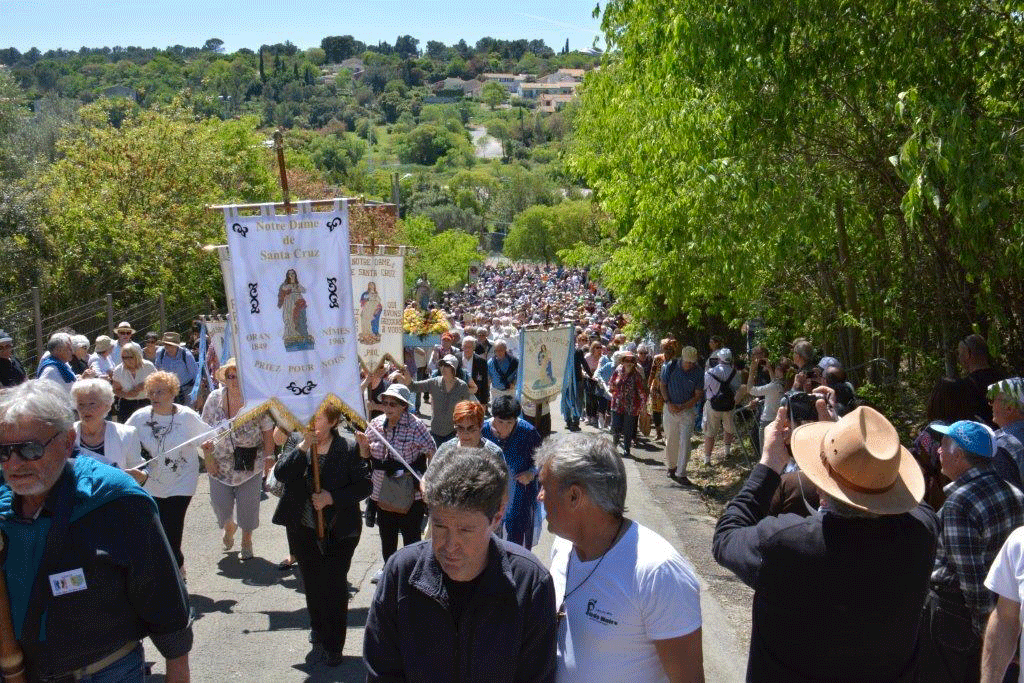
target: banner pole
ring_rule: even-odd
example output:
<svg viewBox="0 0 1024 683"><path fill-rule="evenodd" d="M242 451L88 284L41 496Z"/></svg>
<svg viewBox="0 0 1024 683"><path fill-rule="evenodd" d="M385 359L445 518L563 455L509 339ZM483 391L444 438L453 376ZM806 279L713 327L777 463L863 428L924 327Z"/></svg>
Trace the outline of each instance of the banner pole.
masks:
<svg viewBox="0 0 1024 683"><path fill-rule="evenodd" d="M274 132L273 136L277 159L281 188L282 186L283 201L286 214L291 214L291 207L288 182L285 163L283 141L283 135L280 129Z"/></svg>
<svg viewBox="0 0 1024 683"><path fill-rule="evenodd" d="M321 491L319 459L318 458L315 429L315 423L316 415L309 422L309 430L312 436L310 448L310 455L312 467L314 493L320 493ZM317 536L321 542L324 538L324 517L322 508L316 510Z"/></svg>

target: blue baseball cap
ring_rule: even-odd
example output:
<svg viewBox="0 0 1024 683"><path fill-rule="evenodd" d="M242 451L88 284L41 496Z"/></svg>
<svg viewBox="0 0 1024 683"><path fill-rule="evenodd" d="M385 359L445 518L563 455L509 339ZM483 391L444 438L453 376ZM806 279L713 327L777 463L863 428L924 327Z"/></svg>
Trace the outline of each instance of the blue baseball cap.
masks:
<svg viewBox="0 0 1024 683"><path fill-rule="evenodd" d="M932 431L945 436L949 436L964 451L986 458L993 458L995 451L993 432L986 426L977 422L965 420L960 420L948 426L933 422L929 427Z"/></svg>

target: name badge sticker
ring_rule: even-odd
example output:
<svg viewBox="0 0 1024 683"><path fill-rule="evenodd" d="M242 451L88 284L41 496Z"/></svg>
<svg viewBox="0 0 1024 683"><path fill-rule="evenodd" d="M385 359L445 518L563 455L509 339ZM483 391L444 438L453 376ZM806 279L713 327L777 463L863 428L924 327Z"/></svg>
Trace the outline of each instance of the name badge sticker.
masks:
<svg viewBox="0 0 1024 683"><path fill-rule="evenodd" d="M83 570L80 568L61 573L50 575L49 579L53 596L57 597L63 595L88 589Z"/></svg>

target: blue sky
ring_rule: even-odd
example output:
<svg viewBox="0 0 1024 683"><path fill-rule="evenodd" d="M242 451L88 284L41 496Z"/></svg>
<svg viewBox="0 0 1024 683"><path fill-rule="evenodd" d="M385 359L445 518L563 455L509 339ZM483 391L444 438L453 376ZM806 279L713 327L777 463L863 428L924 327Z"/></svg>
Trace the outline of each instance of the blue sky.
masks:
<svg viewBox="0 0 1024 683"><path fill-rule="evenodd" d="M350 34L369 44L384 40L393 43L398 35L409 34L420 40L421 50L429 39L452 44L464 37L472 46L480 37L541 39L558 51L568 38L572 49L589 47L599 32L599 21L591 16L596 0L413 0L362 0L355 2L328 2L288 1L272 3L235 0L192 2L181 0L0 0L0 47L13 46L23 52L34 46L40 49L115 46L165 47L177 44L200 47L210 37L222 38L228 51L290 40L301 48L318 46L323 36Z"/></svg>

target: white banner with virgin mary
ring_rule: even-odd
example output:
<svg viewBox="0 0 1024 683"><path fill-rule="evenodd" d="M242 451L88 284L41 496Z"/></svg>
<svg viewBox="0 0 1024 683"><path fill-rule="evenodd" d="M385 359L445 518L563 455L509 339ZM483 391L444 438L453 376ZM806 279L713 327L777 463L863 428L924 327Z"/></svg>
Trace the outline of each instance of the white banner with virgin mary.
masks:
<svg viewBox="0 0 1024 683"><path fill-rule="evenodd" d="M230 274L224 280L234 300L237 360L247 411L267 405L299 426L308 424L324 402L337 403L349 419L360 425L365 421L353 320L350 265L348 259L336 257L349 251L347 202L337 199L331 212L313 212L308 202L297 202L298 213L277 215L272 204L262 205L260 216L239 216L236 206L224 208L230 260Z"/></svg>
<svg viewBox="0 0 1024 683"><path fill-rule="evenodd" d="M350 257L352 278L353 309L355 313L359 358L368 369L374 369L386 358L397 364L403 363L404 260L404 256L381 253L382 247L372 254L367 247L364 253L357 244Z"/></svg>
<svg viewBox="0 0 1024 683"><path fill-rule="evenodd" d="M573 356L570 351L573 341L573 327L560 327L552 329L523 329L520 334L520 344L521 352L518 390L521 398L535 402L545 401L559 395L566 384L566 378L571 375Z"/></svg>

